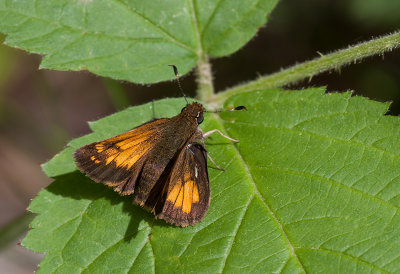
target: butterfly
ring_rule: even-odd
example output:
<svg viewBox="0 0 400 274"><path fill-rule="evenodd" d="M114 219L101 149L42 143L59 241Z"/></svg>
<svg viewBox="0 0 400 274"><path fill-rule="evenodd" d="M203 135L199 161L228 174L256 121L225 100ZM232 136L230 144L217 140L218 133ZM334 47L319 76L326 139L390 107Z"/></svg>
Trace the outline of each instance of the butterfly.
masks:
<svg viewBox="0 0 400 274"><path fill-rule="evenodd" d="M210 190L207 166L207 152L203 141L211 134L217 132L232 141L239 142L214 129L204 134L198 126L203 122L205 109L200 103L194 102L185 106L178 115L171 118L163 118L150 121L120 135L101 141L85 145L74 152L74 156L77 167L94 181L103 183L111 187L121 195L129 195L134 194L133 202L154 213L156 217L175 225L184 227L201 221L208 211L210 203ZM230 110L246 109L241 106Z"/></svg>

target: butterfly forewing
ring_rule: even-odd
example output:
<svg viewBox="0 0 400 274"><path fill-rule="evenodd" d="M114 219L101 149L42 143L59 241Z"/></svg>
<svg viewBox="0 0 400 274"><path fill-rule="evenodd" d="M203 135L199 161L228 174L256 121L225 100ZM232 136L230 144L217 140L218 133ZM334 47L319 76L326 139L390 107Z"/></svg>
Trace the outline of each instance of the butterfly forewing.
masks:
<svg viewBox="0 0 400 274"><path fill-rule="evenodd" d="M128 195L133 193L135 184L143 165L147 154L151 153L152 149L159 138L156 138L162 133L165 123L170 119L158 119L142 125L125 133L106 140L86 145L77 150L74 155L77 165L81 171L85 172L89 177L95 181L104 183L112 187L123 195Z"/></svg>

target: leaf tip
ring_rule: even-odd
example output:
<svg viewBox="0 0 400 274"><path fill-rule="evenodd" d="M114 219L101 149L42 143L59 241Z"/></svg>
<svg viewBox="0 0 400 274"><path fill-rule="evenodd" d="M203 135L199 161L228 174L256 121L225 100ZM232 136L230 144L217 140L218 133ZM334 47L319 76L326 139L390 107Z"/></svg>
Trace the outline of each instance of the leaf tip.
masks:
<svg viewBox="0 0 400 274"><path fill-rule="evenodd" d="M41 163L40 166L42 170L42 171L46 173L47 166L49 162L44 162L46 163Z"/></svg>
<svg viewBox="0 0 400 274"><path fill-rule="evenodd" d="M93 130L92 125L93 127L96 123L96 121L87 121L87 123L89 127L89 128Z"/></svg>

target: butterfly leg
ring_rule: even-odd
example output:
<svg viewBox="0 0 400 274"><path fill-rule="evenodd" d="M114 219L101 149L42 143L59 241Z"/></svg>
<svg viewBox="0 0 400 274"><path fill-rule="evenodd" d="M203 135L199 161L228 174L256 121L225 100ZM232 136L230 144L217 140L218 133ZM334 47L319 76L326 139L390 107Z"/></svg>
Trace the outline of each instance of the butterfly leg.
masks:
<svg viewBox="0 0 400 274"><path fill-rule="evenodd" d="M207 156L216 168L222 171L225 171L225 169L221 168L212 158L208 152L207 155ZM205 146L206 148L204 141L205 140L200 140L200 141L205 149Z"/></svg>
<svg viewBox="0 0 400 274"><path fill-rule="evenodd" d="M216 168L222 171L224 171L226 170L222 168L217 164L216 163L212 158L210 155L210 154L207 153L207 156L209 159L213 164Z"/></svg>
<svg viewBox="0 0 400 274"><path fill-rule="evenodd" d="M217 129L213 129L213 130L207 132L202 135L204 136L202 137L207 138L212 134L216 132L217 132L223 137L233 142L239 142L239 140L234 139L229 137L229 136L224 135L221 131Z"/></svg>
<svg viewBox="0 0 400 274"><path fill-rule="evenodd" d="M207 155L207 156L209 159L213 164L216 168L222 171L225 171L225 169L221 168L212 158L208 152ZM198 140L203 146L205 149L206 147L204 140L205 139L202 139ZM204 138L204 135L203 136Z"/></svg>

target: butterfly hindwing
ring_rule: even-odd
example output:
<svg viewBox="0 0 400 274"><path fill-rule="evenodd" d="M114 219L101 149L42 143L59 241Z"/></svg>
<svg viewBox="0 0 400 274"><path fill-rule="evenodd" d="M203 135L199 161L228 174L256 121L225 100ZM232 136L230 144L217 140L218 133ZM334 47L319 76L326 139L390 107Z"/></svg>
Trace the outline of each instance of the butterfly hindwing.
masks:
<svg viewBox="0 0 400 274"><path fill-rule="evenodd" d="M133 194L136 181L142 169L146 157L154 146L154 142L160 139L156 137L161 134L165 123L169 119L157 119L140 126L120 135L98 142L92 143L84 146L77 150L74 155L78 168L85 173L92 179L97 182L101 182L112 187L123 195Z"/></svg>
<svg viewBox="0 0 400 274"><path fill-rule="evenodd" d="M209 181L207 167L207 152L201 144L193 142L188 144L178 157L174 165L168 181L164 188L160 197L164 197L163 206L160 213L155 212L158 218L166 220L167 222L182 226L192 225L202 220L209 209L210 197Z"/></svg>

